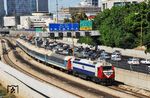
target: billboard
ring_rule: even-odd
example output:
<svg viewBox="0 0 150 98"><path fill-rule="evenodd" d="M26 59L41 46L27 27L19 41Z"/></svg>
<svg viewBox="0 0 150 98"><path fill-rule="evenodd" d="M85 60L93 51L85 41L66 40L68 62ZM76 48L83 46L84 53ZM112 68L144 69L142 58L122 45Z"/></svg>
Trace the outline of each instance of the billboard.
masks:
<svg viewBox="0 0 150 98"><path fill-rule="evenodd" d="M78 31L79 29L79 24L77 23L61 23L63 24L57 23L50 23L49 26L49 30L52 31Z"/></svg>
<svg viewBox="0 0 150 98"><path fill-rule="evenodd" d="M86 20L80 20L80 30L92 30L92 21Z"/></svg>
<svg viewBox="0 0 150 98"><path fill-rule="evenodd" d="M9 26L15 26L15 17L13 16L8 16L10 17L6 17L2 18L4 19L4 26L8 27Z"/></svg>
<svg viewBox="0 0 150 98"><path fill-rule="evenodd" d="M35 28L35 31L38 32L42 32L44 30L41 28Z"/></svg>

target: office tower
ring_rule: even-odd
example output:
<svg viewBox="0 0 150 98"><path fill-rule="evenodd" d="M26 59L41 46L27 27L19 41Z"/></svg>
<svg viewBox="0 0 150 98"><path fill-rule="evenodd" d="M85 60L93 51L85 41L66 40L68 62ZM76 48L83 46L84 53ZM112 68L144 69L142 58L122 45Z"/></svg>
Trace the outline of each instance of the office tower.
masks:
<svg viewBox="0 0 150 98"><path fill-rule="evenodd" d="M86 5L90 6L93 6L98 7L99 0L83 0L85 1L81 1L80 4L82 6L88 6Z"/></svg>
<svg viewBox="0 0 150 98"><path fill-rule="evenodd" d="M2 26L3 22L2 21L5 14L4 5L4 0L0 0L0 26Z"/></svg>
<svg viewBox="0 0 150 98"><path fill-rule="evenodd" d="M7 0L7 14L11 16L16 16L14 15L18 16L25 15L29 15L33 12L36 11L36 1L34 0Z"/></svg>
<svg viewBox="0 0 150 98"><path fill-rule="evenodd" d="M37 12L48 12L48 0L36 0Z"/></svg>
<svg viewBox="0 0 150 98"><path fill-rule="evenodd" d="M92 2L92 6L98 6L99 0L91 0Z"/></svg>

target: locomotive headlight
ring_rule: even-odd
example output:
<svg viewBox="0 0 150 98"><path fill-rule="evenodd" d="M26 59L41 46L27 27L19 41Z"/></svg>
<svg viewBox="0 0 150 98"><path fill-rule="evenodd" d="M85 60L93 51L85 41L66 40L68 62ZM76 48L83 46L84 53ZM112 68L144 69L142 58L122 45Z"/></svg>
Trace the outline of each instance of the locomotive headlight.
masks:
<svg viewBox="0 0 150 98"><path fill-rule="evenodd" d="M106 74L110 76L112 73L113 72L107 72Z"/></svg>

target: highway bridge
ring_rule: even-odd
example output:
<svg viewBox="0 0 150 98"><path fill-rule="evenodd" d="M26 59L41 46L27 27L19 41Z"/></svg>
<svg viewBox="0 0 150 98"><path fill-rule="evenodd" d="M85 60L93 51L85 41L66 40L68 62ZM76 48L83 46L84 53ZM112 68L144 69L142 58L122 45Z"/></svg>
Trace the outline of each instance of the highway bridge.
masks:
<svg viewBox="0 0 150 98"><path fill-rule="evenodd" d="M0 34L5 34L3 35L8 34L9 34L9 30L7 29L0 29Z"/></svg>
<svg viewBox="0 0 150 98"><path fill-rule="evenodd" d="M10 34L11 36L15 36L19 34L30 35L34 35L42 37L59 38L58 37L60 38L65 37L74 37L89 36L100 36L100 35L99 31L65 31L59 32L61 31L56 32L58 31L50 32L43 32L29 31L12 31L11 29Z"/></svg>

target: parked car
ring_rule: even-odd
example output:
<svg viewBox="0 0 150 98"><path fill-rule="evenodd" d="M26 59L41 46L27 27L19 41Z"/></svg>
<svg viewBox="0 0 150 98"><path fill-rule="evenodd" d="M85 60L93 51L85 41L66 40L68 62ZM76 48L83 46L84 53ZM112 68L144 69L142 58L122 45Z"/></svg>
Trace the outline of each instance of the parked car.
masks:
<svg viewBox="0 0 150 98"><path fill-rule="evenodd" d="M137 65L140 64L139 59L137 58L129 58L127 62L129 64Z"/></svg>
<svg viewBox="0 0 150 98"><path fill-rule="evenodd" d="M144 59L139 62L142 64L150 64L150 59Z"/></svg>

